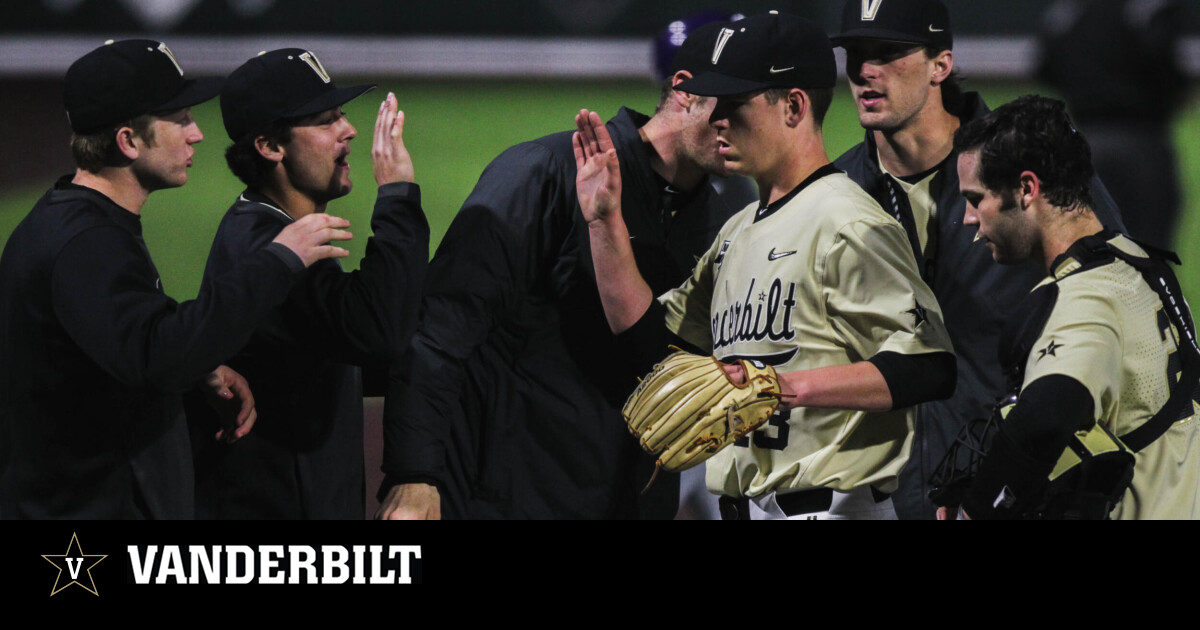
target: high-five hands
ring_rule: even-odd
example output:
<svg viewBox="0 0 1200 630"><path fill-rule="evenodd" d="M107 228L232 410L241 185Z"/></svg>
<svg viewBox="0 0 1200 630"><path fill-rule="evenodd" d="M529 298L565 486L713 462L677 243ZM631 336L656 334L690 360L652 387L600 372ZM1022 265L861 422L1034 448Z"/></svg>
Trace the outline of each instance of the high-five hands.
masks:
<svg viewBox="0 0 1200 630"><path fill-rule="evenodd" d="M376 122L372 150L374 176L378 185L401 182L414 182L414 169L411 157L403 142L403 131L405 116L404 111L398 111L398 103L394 93L389 92L380 107Z"/></svg>
<svg viewBox="0 0 1200 630"><path fill-rule="evenodd" d="M573 136L574 153L577 167L577 193L584 218L589 224L598 221L605 221L611 218L621 218L621 177L617 154L610 136L598 114L584 109L576 117L577 132Z"/></svg>

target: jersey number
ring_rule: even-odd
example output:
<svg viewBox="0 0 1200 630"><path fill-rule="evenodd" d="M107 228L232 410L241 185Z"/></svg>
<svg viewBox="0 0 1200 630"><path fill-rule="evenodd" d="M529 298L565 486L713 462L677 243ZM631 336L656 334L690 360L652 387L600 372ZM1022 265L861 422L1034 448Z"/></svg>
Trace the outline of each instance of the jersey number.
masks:
<svg viewBox="0 0 1200 630"><path fill-rule="evenodd" d="M751 437L753 438L754 446L761 449L777 450L781 451L786 448L790 431L790 426L788 422L790 411L780 410L775 412L764 426L735 442L734 446L749 447ZM773 431L767 427L774 427Z"/></svg>

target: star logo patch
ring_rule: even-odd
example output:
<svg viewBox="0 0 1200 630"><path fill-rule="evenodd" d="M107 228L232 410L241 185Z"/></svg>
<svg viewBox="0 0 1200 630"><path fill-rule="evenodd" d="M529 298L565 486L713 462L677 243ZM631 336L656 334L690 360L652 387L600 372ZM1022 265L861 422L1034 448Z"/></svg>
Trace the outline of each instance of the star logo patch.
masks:
<svg viewBox="0 0 1200 630"><path fill-rule="evenodd" d="M918 328L919 326L928 321L927 309L919 304L916 300L914 308L904 312L914 317L914 328Z"/></svg>
<svg viewBox="0 0 1200 630"><path fill-rule="evenodd" d="M1038 351L1038 361L1047 356L1056 356L1056 350L1064 346L1062 344L1058 344L1053 339L1046 347Z"/></svg>
<svg viewBox="0 0 1200 630"><path fill-rule="evenodd" d="M66 552L62 554L41 555L45 559L58 569L58 574L51 592L52 596L74 584L93 594L99 596L90 571L108 555L87 555L83 554L76 535L73 533Z"/></svg>

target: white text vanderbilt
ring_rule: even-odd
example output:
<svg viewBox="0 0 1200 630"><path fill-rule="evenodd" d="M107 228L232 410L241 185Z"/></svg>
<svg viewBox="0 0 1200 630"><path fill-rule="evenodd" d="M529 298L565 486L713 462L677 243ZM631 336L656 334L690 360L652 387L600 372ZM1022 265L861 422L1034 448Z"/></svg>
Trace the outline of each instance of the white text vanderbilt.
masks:
<svg viewBox="0 0 1200 630"><path fill-rule="evenodd" d="M129 545L127 550L135 584L411 584L410 559L421 559L421 547L401 545L356 545L348 548L340 545L322 545L319 549L306 545L269 545L187 546L186 551L178 545L147 546Z"/></svg>

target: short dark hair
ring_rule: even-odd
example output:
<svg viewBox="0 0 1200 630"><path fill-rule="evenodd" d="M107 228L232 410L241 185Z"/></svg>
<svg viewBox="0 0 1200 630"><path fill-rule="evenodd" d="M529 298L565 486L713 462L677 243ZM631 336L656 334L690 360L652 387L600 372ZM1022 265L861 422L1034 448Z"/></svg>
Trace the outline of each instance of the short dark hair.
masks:
<svg viewBox="0 0 1200 630"><path fill-rule="evenodd" d="M979 151L979 180L990 191L1012 190L1019 185L1020 173L1027 170L1036 173L1041 181L1042 192L1049 202L1058 207L1071 210L1093 206L1089 185L1094 173L1089 145L1070 119L1062 101L1034 95L1026 95L959 128L955 135L955 148L958 152Z"/></svg>
<svg viewBox="0 0 1200 630"><path fill-rule="evenodd" d="M672 75L667 77L660 82L660 97L655 109L655 113L660 112L666 104L669 97L674 93L674 75Z"/></svg>
<svg viewBox="0 0 1200 630"><path fill-rule="evenodd" d="M133 129L134 133L151 145L155 139L151 125L155 117L148 115L143 115L113 126L104 131L83 134L79 133L72 133L70 144L74 161L77 167L92 173L97 173L104 168L127 166L133 162L119 150L116 139L116 134L119 129L126 127Z"/></svg>
<svg viewBox="0 0 1200 630"><path fill-rule="evenodd" d="M278 145L288 144L293 139L293 129L300 119L280 119L267 124L260 129L244 134L226 149L225 156L228 167L246 186L257 189L263 185L275 166L275 163L263 157L258 151L255 144L256 139L261 136Z"/></svg>
<svg viewBox="0 0 1200 630"><path fill-rule="evenodd" d="M811 111L817 129L821 129L826 115L831 105L834 94L834 88L817 88L815 89L802 89L808 95L811 105ZM792 88L772 88L763 92L767 102L773 105L786 97Z"/></svg>

